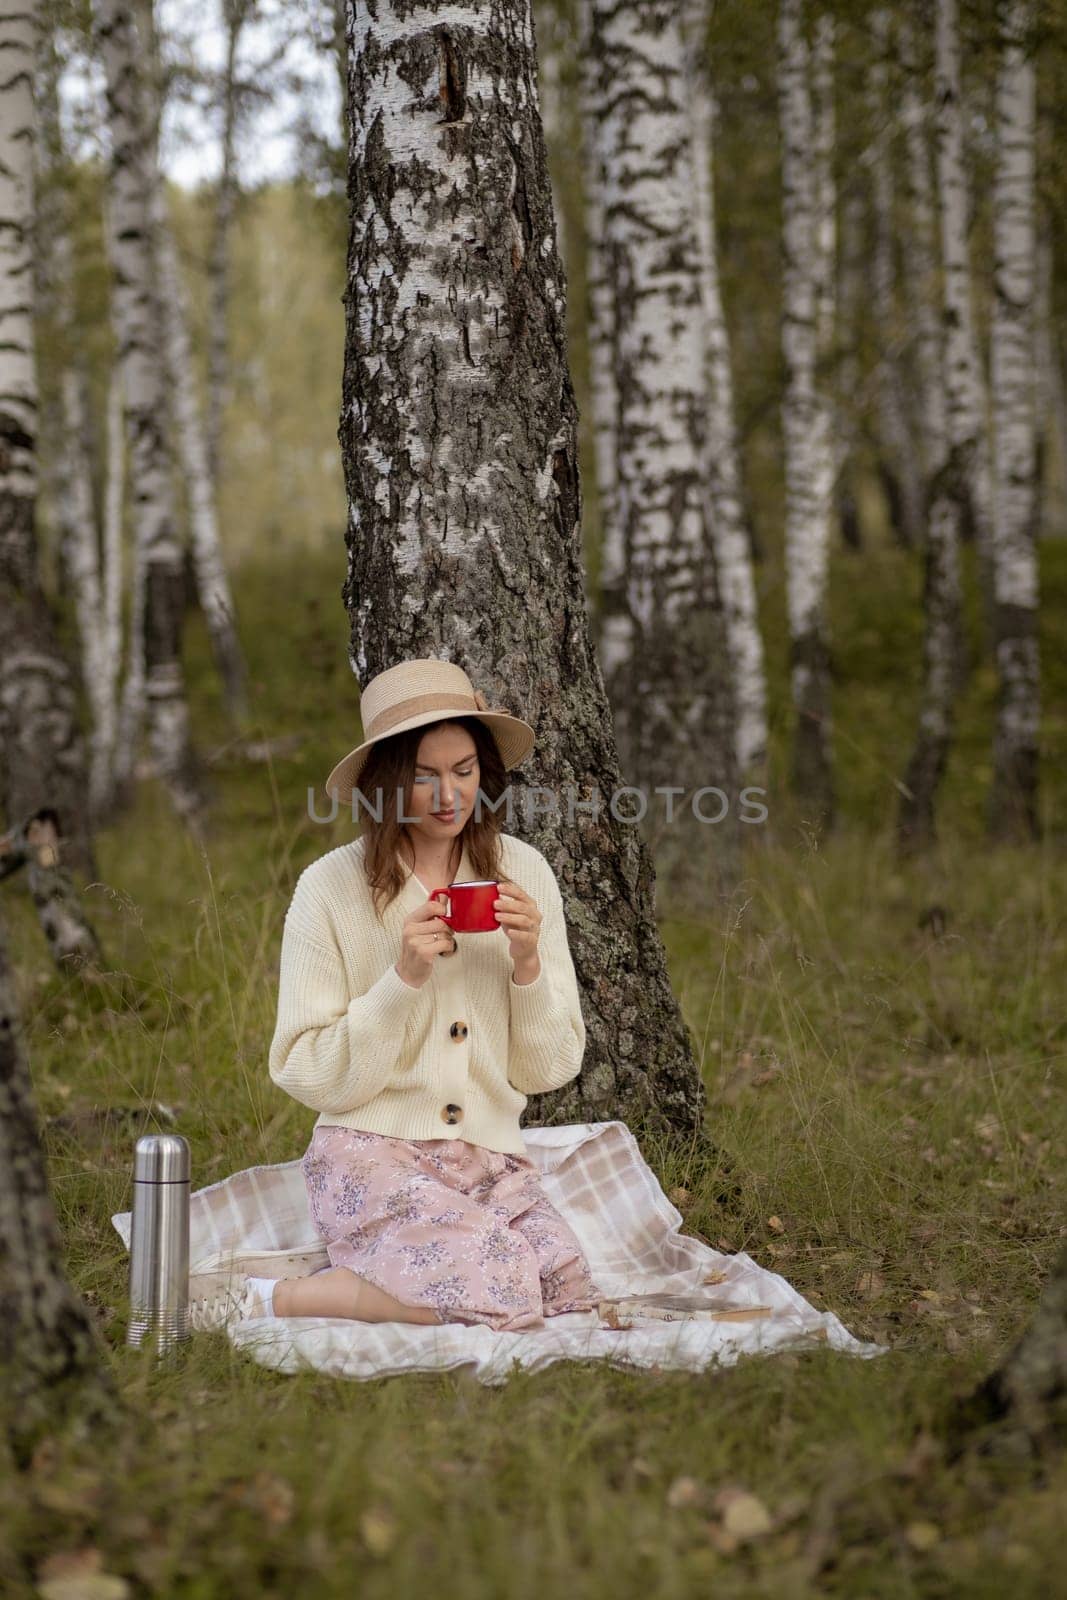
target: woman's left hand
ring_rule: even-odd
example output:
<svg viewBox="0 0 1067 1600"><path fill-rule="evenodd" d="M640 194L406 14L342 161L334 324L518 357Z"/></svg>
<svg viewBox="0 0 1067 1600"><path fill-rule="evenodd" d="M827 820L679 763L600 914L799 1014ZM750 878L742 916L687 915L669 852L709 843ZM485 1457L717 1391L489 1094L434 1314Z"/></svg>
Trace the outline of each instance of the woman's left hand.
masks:
<svg viewBox="0 0 1067 1600"><path fill-rule="evenodd" d="M529 967L537 958L539 932L543 920L541 911L531 896L510 880L499 880L500 896L494 903L499 923L506 934L512 958L518 967Z"/></svg>

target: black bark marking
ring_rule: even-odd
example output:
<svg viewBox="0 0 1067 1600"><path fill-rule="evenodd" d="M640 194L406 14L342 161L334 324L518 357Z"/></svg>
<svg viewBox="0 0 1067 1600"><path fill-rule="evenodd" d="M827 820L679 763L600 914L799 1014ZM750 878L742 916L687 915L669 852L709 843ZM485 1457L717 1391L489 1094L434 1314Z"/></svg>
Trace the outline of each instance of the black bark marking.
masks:
<svg viewBox="0 0 1067 1600"><path fill-rule="evenodd" d="M452 36L443 28L437 35L437 41L440 69L440 83L439 94L443 111L443 122L450 123L462 120L466 113L466 67L465 60Z"/></svg>

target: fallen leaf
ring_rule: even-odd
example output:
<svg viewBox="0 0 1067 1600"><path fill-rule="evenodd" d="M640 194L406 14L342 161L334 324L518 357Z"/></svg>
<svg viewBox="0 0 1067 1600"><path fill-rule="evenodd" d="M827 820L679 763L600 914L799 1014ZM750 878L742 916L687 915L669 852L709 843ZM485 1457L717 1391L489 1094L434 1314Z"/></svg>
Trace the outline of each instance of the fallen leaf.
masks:
<svg viewBox="0 0 1067 1600"><path fill-rule="evenodd" d="M253 1479L250 1498L255 1507L261 1512L266 1522L272 1526L279 1527L288 1524L292 1517L295 1500L294 1488L288 1481L272 1473L261 1471Z"/></svg>
<svg viewBox="0 0 1067 1600"><path fill-rule="evenodd" d="M666 1497L667 1505L672 1509L682 1509L704 1504L707 1497L707 1490L698 1480L690 1476L678 1476L669 1486Z"/></svg>
<svg viewBox="0 0 1067 1600"><path fill-rule="evenodd" d="M720 1271L713 1271L704 1277L701 1282L705 1285L715 1285L727 1281L727 1273Z"/></svg>
<svg viewBox="0 0 1067 1600"><path fill-rule="evenodd" d="M740 1543L760 1536L771 1531L773 1521L765 1505L751 1492L735 1486L727 1486L716 1493L712 1502L713 1509L719 1514L723 1533Z"/></svg>
<svg viewBox="0 0 1067 1600"><path fill-rule="evenodd" d="M387 1555L395 1544L398 1531L395 1516L389 1508L384 1506L373 1506L362 1512L359 1519L359 1531L364 1542L371 1554L380 1557Z"/></svg>
<svg viewBox="0 0 1067 1600"><path fill-rule="evenodd" d="M38 1569L37 1576L38 1583L44 1580L78 1576L99 1572L103 1565L102 1551L94 1547L87 1546L79 1549L58 1551L53 1553L45 1558Z"/></svg>
<svg viewBox="0 0 1067 1600"><path fill-rule="evenodd" d="M100 1572L89 1572L82 1574L47 1579L37 1585L37 1592L42 1600L126 1600L132 1591L126 1579L117 1575Z"/></svg>
<svg viewBox="0 0 1067 1600"><path fill-rule="evenodd" d="M780 1233L785 1231L785 1225L778 1215L773 1215L767 1218L767 1226L773 1231Z"/></svg>
<svg viewBox="0 0 1067 1600"><path fill-rule="evenodd" d="M938 1526L928 1521L918 1520L908 1524L904 1531L908 1543L917 1551L924 1552L930 1549L940 1541L941 1531Z"/></svg>
<svg viewBox="0 0 1067 1600"><path fill-rule="evenodd" d="M668 1198L679 1210L683 1209L690 1204L691 1199L691 1195L689 1190L682 1186L677 1186L668 1192Z"/></svg>
<svg viewBox="0 0 1067 1600"><path fill-rule="evenodd" d="M877 1273L872 1270L861 1274L854 1284L855 1292L867 1299L874 1299L881 1295L885 1288L885 1280Z"/></svg>

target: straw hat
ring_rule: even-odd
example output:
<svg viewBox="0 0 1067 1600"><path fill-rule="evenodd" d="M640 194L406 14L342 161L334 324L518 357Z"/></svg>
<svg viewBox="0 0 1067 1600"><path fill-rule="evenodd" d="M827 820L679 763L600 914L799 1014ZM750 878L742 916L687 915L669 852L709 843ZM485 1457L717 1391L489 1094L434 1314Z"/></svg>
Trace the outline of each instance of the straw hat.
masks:
<svg viewBox="0 0 1067 1600"><path fill-rule="evenodd" d="M366 740L337 763L326 782L326 792L348 803L371 748L385 738L447 718L474 715L492 731L505 768L510 769L524 760L536 742L533 727L501 707L490 708L484 694L474 689L465 671L454 663L434 658L419 658L400 663L374 677L361 693L360 708Z"/></svg>

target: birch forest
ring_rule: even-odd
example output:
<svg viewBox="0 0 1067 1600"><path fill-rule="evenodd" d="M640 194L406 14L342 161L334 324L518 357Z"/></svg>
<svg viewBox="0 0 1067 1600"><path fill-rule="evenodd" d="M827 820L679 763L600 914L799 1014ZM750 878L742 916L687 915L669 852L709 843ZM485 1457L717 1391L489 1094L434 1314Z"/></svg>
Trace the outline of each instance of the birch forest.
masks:
<svg viewBox="0 0 1067 1600"><path fill-rule="evenodd" d="M1063 1076L1067 1039L1067 4L1034 0L0 0L0 1592L54 1597L350 1593L354 1561L372 1593L429 1580L478 1600L504 1592L877 1596L1053 1592L1067 1463L1067 1345ZM130 1341L129 1212L137 1138L172 1132L192 1148L192 1209L229 1176L299 1164L311 1124L267 1077L287 906L303 870L360 832L324 783L365 738L360 692L398 662L458 663L484 700L534 729L502 827L542 854L558 881L586 1033L581 1073L520 1113L557 1153L552 1192L581 1210L555 1139L613 1123L632 1136L649 1192L593 1234L640 1260L644 1205L717 1253L711 1285L754 1263L884 1355L851 1362L839 1347L790 1354L775 1331L760 1358L556 1359L475 1381L461 1353L414 1378L369 1343L301 1343L317 1374L214 1331L157 1369ZM253 1283L288 1274L251 1223Z"/></svg>

